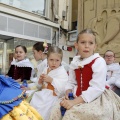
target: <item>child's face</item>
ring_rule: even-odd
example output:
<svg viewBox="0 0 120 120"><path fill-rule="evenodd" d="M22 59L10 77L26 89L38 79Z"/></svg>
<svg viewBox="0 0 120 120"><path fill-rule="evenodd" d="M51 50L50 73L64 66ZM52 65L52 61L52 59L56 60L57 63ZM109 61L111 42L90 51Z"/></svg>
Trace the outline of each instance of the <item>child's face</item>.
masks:
<svg viewBox="0 0 120 120"><path fill-rule="evenodd" d="M15 56L18 61L24 60L26 56L26 54L22 47L17 47L15 50Z"/></svg>
<svg viewBox="0 0 120 120"><path fill-rule="evenodd" d="M104 58L106 62L107 65L112 64L115 60L114 53L110 51L109 51L105 53L105 57Z"/></svg>
<svg viewBox="0 0 120 120"><path fill-rule="evenodd" d="M57 68L61 65L61 55L56 53L51 53L48 58L48 63L49 67L53 70Z"/></svg>
<svg viewBox="0 0 120 120"><path fill-rule="evenodd" d="M43 51L38 51L34 49L33 50L33 54L36 61L37 61L41 60L42 52Z"/></svg>
<svg viewBox="0 0 120 120"><path fill-rule="evenodd" d="M92 56L96 48L95 37L95 36L89 33L84 33L80 35L79 34L79 38L78 43L75 44L75 46L78 51L78 53L81 57L82 58L87 58L91 56L91 54Z"/></svg>

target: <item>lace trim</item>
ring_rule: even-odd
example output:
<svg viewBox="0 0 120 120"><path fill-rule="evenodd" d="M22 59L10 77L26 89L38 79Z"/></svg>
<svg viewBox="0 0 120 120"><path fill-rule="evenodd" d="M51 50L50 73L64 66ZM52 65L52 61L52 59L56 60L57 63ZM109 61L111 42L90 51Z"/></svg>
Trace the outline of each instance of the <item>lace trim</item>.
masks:
<svg viewBox="0 0 120 120"><path fill-rule="evenodd" d="M25 98L26 96L25 92L27 91L23 91L22 93L15 98L11 99L13 100L5 101L0 101L0 104L9 104L17 100Z"/></svg>

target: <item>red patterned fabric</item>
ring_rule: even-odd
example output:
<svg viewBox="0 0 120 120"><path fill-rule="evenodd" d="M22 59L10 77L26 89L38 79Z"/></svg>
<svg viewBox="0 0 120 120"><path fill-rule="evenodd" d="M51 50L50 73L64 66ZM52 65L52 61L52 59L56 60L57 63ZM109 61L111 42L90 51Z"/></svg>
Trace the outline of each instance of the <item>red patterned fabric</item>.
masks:
<svg viewBox="0 0 120 120"><path fill-rule="evenodd" d="M75 69L75 73L78 87L76 93L77 96L81 95L82 91L88 90L87 89L89 86L89 82L92 78L92 76L93 72L91 67L93 63L94 63L97 58L95 58L92 62L84 66L84 68L81 68Z"/></svg>

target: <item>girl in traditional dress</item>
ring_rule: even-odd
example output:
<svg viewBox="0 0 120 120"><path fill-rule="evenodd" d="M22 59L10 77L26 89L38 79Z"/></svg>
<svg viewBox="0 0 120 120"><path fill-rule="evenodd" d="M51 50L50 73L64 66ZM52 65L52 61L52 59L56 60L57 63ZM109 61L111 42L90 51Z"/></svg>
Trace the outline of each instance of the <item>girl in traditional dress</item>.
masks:
<svg viewBox="0 0 120 120"><path fill-rule="evenodd" d="M68 82L65 89L66 89L66 93L65 98L62 99L62 101L58 102L53 109L51 113L50 118L49 120L59 120L60 118L63 120L120 120L120 97L115 94L115 93L108 89L105 89L106 80L106 76L107 70L105 61L98 53L94 53L96 46L96 40L95 33L90 29L85 29L78 34L77 41L75 44L75 46L78 51L78 56L75 56L72 61L70 65L69 76ZM61 118L60 106L62 106L67 109L65 115ZM68 97L68 93L71 93L69 92L73 92L75 97L74 100L69 100Z"/></svg>
<svg viewBox="0 0 120 120"><path fill-rule="evenodd" d="M40 115L33 107L28 104L30 103L25 102L24 99L25 95L25 91L22 91L20 88L20 87L19 83L14 80L10 77L5 77L7 76L0 75L0 120L43 120L43 119Z"/></svg>
<svg viewBox="0 0 120 120"><path fill-rule="evenodd" d="M32 79L30 79L34 82L38 83L39 78L42 73L45 67L46 69L47 65L47 59L48 45L46 42L47 41L43 42L38 42L33 45L33 53L34 57L37 62L41 62L37 65L37 77Z"/></svg>
<svg viewBox="0 0 120 120"><path fill-rule="evenodd" d="M39 84L42 84L42 90L34 93L32 99L30 103L34 108L36 108L39 113L43 116L44 120L48 120L51 112L51 110L55 103L60 97L64 96L65 90L65 86L68 80L68 75L65 69L61 64L62 59L63 55L62 50L60 48L56 47L50 47L49 49L47 58L48 66L49 67L45 68L39 80Z"/></svg>
<svg viewBox="0 0 120 120"><path fill-rule="evenodd" d="M107 50L104 55L104 58L106 62L107 66L107 79L106 77L107 82L107 86L108 86L116 93L120 96L120 67L119 63L115 63L115 53L113 51L109 50Z"/></svg>
<svg viewBox="0 0 120 120"><path fill-rule="evenodd" d="M47 61L47 54L48 50L50 47L49 43L48 45L46 41L42 42L38 42L33 45L33 54L36 61L40 63L37 65L37 77L32 79L32 81L38 83L39 78L42 73L45 67L46 68L48 66ZM63 61L62 60L62 64L66 70L67 72L69 68L69 65Z"/></svg>
<svg viewBox="0 0 120 120"><path fill-rule="evenodd" d="M36 75L38 75L32 78L31 77L31 81L34 83L30 83L28 86L29 89L26 91L28 96L27 100L29 103L31 99L34 92L40 89L41 89L41 85L38 84L38 83L40 76L42 73L45 67L46 69L47 65L47 59L48 45L46 41L44 42L38 42L33 45L33 54L35 59L38 63L36 71Z"/></svg>
<svg viewBox="0 0 120 120"><path fill-rule="evenodd" d="M26 57L27 50L25 46L19 45L15 47L15 57L16 59L11 62L11 65L9 70L7 74L8 76L13 78L14 79L18 82L20 82L24 80L24 79L26 80L30 80L31 76L32 78L34 73L34 68L31 62Z"/></svg>

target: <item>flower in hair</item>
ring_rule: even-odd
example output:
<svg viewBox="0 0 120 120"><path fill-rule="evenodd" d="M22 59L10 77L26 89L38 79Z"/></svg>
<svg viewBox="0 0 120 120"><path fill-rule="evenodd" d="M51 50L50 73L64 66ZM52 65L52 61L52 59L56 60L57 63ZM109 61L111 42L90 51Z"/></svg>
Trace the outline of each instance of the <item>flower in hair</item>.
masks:
<svg viewBox="0 0 120 120"><path fill-rule="evenodd" d="M44 53L47 53L48 51L48 45L46 41L46 39L43 44L44 50L43 54Z"/></svg>

